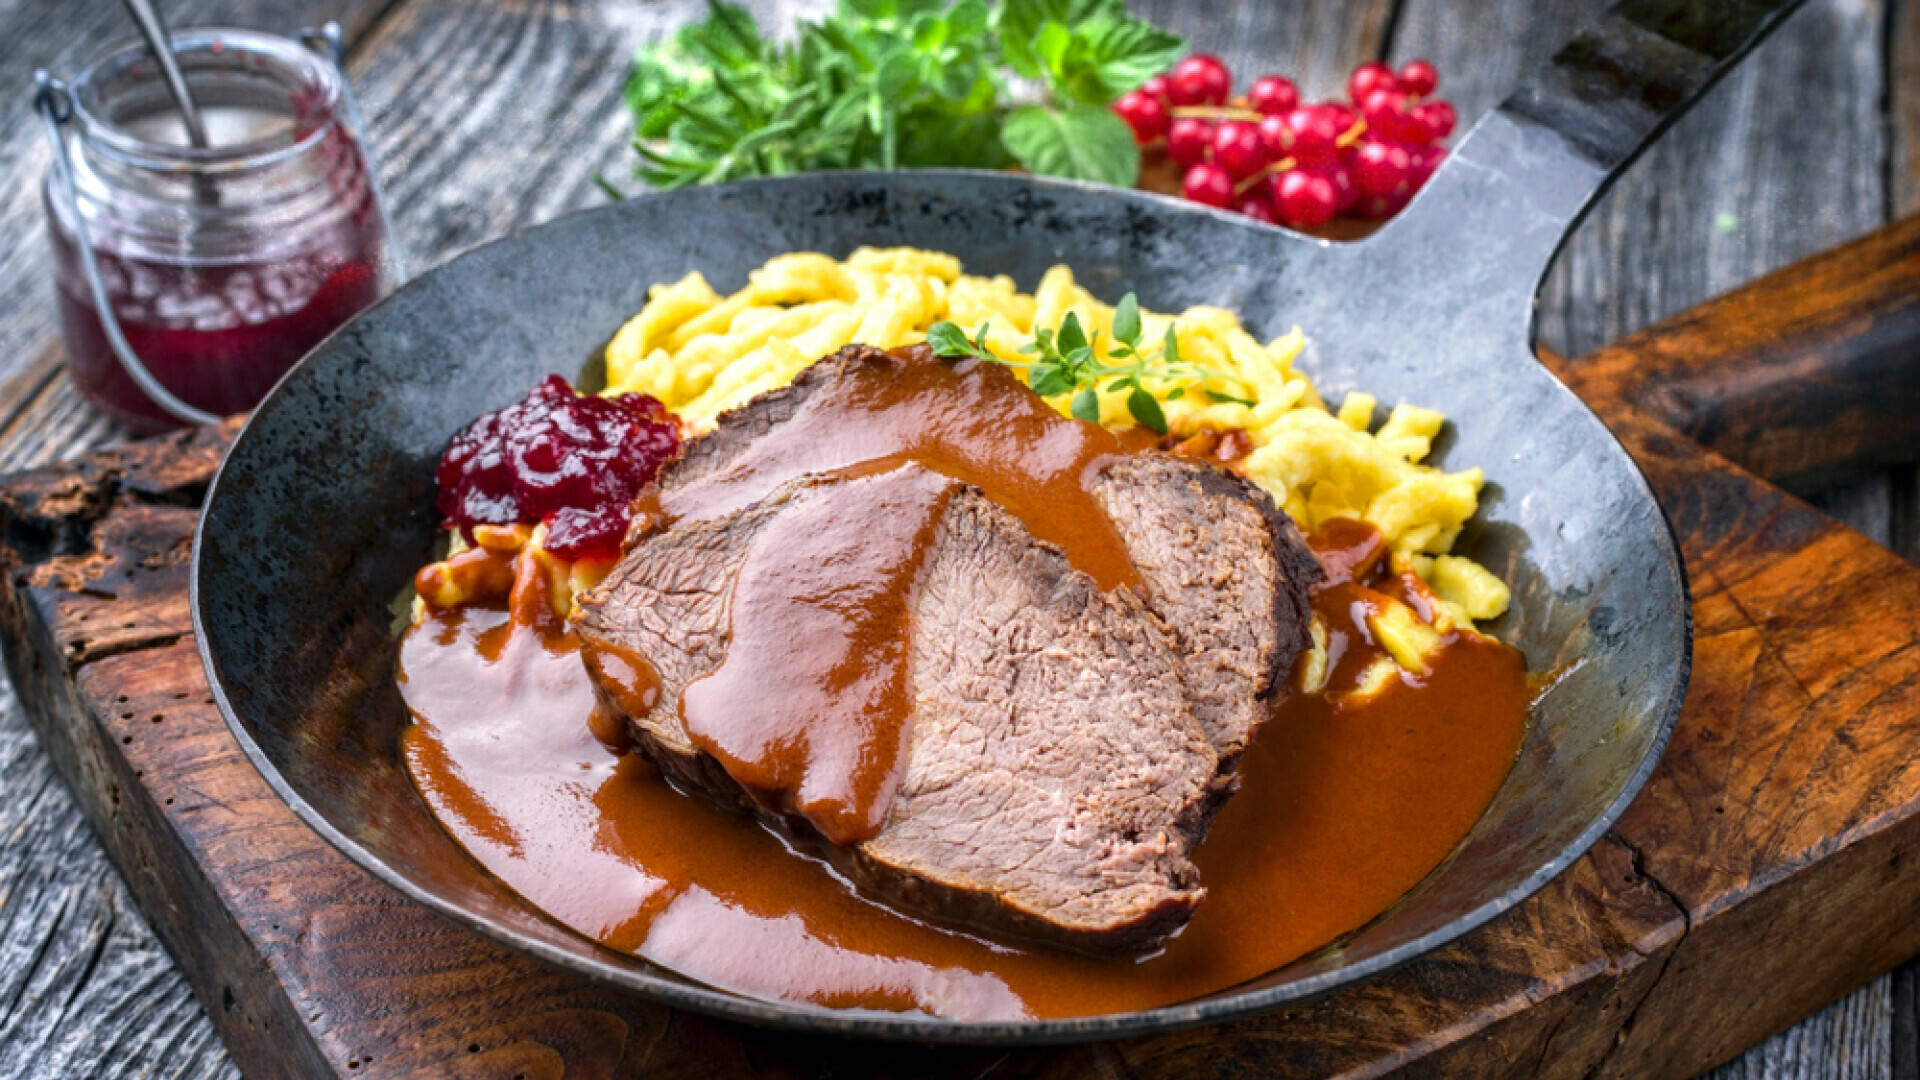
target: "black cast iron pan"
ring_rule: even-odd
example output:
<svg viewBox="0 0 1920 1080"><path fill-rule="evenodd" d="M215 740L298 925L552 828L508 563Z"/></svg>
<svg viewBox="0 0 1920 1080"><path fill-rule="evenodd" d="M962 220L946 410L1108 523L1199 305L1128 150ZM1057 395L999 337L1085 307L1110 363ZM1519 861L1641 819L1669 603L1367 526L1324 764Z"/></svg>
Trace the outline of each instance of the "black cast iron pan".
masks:
<svg viewBox="0 0 1920 1080"><path fill-rule="evenodd" d="M1690 653L1689 595L1673 537L1641 474L1596 418L1534 359L1534 295L1546 265L1592 200L1646 144L1791 9L1794 0L1629 1L1579 35L1471 132L1406 213L1361 243L1331 244L1156 196L989 172L809 175L673 192L582 213L488 245L420 278L336 333L293 371L255 413L214 482L196 542L192 595L199 643L222 710L249 757L292 808L347 855L411 898L527 953L661 1001L747 1021L843 1034L958 1042L1039 1042L1146 1033L1263 1010L1368 976L1449 941L1521 901L1579 857L1623 811L1657 760L1683 698ZM1205 302L1238 310L1257 337L1303 326L1313 344L1299 364L1331 395L1354 388L1443 410L1454 421L1439 457L1449 468L1482 465L1490 483L1461 547L1514 586L1513 609L1492 630L1525 652L1530 670L1563 672L1537 705L1519 762L1484 818L1448 861L1391 910L1338 944L1233 990L1153 1011L1041 1022L962 1023L923 1016L840 1012L742 998L596 945L548 920L479 868L437 824L412 787L397 750L408 716L394 687L390 602L428 555L435 533L432 469L449 436L478 414L517 399L545 372L580 368L645 300L647 286L699 269L724 292L773 254L810 249L841 255L861 245L914 245L957 253L971 273L1007 273L1029 288L1049 264L1068 262L1091 291L1111 301L1132 289L1158 310Z"/></svg>

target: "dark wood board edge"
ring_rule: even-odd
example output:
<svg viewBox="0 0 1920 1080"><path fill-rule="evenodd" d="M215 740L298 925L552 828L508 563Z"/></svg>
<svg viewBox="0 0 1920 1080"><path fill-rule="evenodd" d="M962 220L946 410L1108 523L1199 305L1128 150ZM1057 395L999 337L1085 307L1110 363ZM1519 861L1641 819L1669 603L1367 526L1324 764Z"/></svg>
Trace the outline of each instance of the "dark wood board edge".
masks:
<svg viewBox="0 0 1920 1080"><path fill-rule="evenodd" d="M1908 72L1915 68L1911 61L1914 60L1914 44L1920 44L1920 37L1913 37L1909 34L1913 27L1920 27L1920 23L1912 23L1912 13L1917 8L1908 0L1908 2L1891 2L1887 7L1889 25L1901 25L1901 23L1895 23L1895 19L1901 19L1902 16L1909 20L1904 24L1908 27L1907 31L1889 31L1889 52L1895 52L1895 65L1899 65L1899 48L1905 44L1908 61ZM1489 71L1485 78L1491 81L1505 81L1508 75L1501 75L1500 70L1501 64L1496 61L1493 63L1488 63L1485 50L1492 44L1496 46L1501 43L1496 40L1492 42L1482 35L1475 35L1471 41L1471 56L1476 59L1472 66L1475 71ZM1592 294L1592 288L1580 288L1580 290L1574 290L1574 296L1572 296L1572 303L1578 309L1590 309L1597 306L1596 299ZM1614 273L1601 273L1598 278L1602 281L1610 281L1616 277L1621 277L1626 281L1635 281L1645 276L1644 273L1629 273L1623 277ZM1891 97L1896 106L1906 101L1908 110L1917 107L1912 104L1916 98L1910 94L1901 94L1901 92L1892 92ZM1648 268L1642 263L1635 263L1630 259L1621 259L1619 267L1613 267L1613 269L1624 269L1624 271L1633 271L1639 268L1641 272ZM1636 307L1636 300L1631 296L1623 302L1630 311L1639 311L1648 306L1644 302L1640 302L1640 306ZM1658 283L1651 286L1651 293L1655 299L1655 303L1653 307L1657 308L1661 299L1661 287ZM1457 79L1455 65L1448 63L1442 59L1450 80ZM1413 6L1409 12L1409 20L1418 17L1427 9L1420 6ZM1775 244L1771 244L1765 249L1769 252L1774 252L1770 258L1780 258L1780 248ZM1524 6L1513 6L1509 0L1509 4L1503 4L1497 7L1503 10L1524 10ZM1637 203L1629 217L1638 224L1639 219L1638 214L1640 207ZM1869 10L1863 15L1858 15L1864 19L1874 19L1874 17L1878 17L1878 13L1873 10ZM1789 82L1782 79L1772 79L1771 85L1785 85ZM1915 141L1909 138L1905 144L1909 153ZM1413 35L1413 33L1405 33L1399 37L1406 38L1416 38L1420 35ZM1647 229L1647 233L1651 233L1655 234L1659 233L1659 227L1653 227L1653 229ZM1912 190L1912 183L1910 183L1910 175L1920 175L1920 173L1911 173L1908 176L1908 190ZM1724 258L1718 258L1713 265L1719 265L1724 262ZM58 394L46 394L46 398L58 398ZM1908 125L1908 131L1920 131L1920 129L1914 129L1913 125ZM1788 244L1795 241L1791 236L1785 239ZM1907 206L1908 209L1913 208L1908 199ZM1686 292L1683 287L1675 292ZM1907 33L1908 37L1901 37L1901 33ZM1869 8L1878 8L1878 4L1875 4ZM1770 77L1773 77L1779 73L1770 73ZM1814 113L1822 113L1822 110L1814 110ZM1601 290L1601 294L1605 295L1606 290ZM1665 277L1665 275L1655 275L1655 277ZM1908 485L1912 478L1908 475ZM1899 491L1894 497L1899 499ZM1899 520L1899 515L1895 515L1895 519ZM1899 532L1895 532L1895 536L1899 536ZM1594 229L1595 234L1600 229ZM1899 524L1894 526L1899 529ZM1683 262L1686 256L1682 256Z"/></svg>
<svg viewBox="0 0 1920 1080"><path fill-rule="evenodd" d="M1591 403L1629 404L1721 456L1790 490L1807 491L1920 458L1920 294L1920 215L1914 215L1827 252L1791 265L1575 361L1554 363L1555 370Z"/></svg>
<svg viewBox="0 0 1920 1080"><path fill-rule="evenodd" d="M1635 851L1635 865L1687 911L1687 927L1670 961L1597 1076L1688 1075L1708 1069L1920 952L1920 850L1920 770L1911 751L1920 743L1920 568L1639 413L1608 410L1608 423L1640 461L1683 541L1693 582L1695 623L1694 677L1686 710L1658 770L1610 835ZM1755 716L1775 718L1773 731L1748 730Z"/></svg>
<svg viewBox="0 0 1920 1080"><path fill-rule="evenodd" d="M305 1029L290 998L254 941L232 919L217 888L207 879L126 758L118 754L81 705L77 688L45 664L43 678L30 682L10 653L8 667L38 736L72 791L104 792L76 799L87 819L173 958L186 970L229 1052L250 1076L312 1077L334 1072L313 1038L286 1036ZM44 627L29 615L26 628L37 649L45 644Z"/></svg>
<svg viewBox="0 0 1920 1080"><path fill-rule="evenodd" d="M299 1015L262 953L233 919L218 891L182 841L182 832L155 800L140 773L83 702L81 667L97 655L83 643L58 640L46 612L33 603L28 578L59 551L84 551L86 538L68 530L90 528L119 501L137 502L172 520L168 557L176 560L180 527L189 526L212 469L238 425L186 432L94 456L77 469L17 477L0 509L7 536L0 558L10 586L0 593L0 627L8 673L39 739L174 958L194 974L199 996L231 1052L260 1075L311 1076L331 1070L312 1040L283 1038L301 1027ZM175 617L158 626L143 620L122 620L104 656L189 642L191 626ZM177 616L186 615L184 596L176 596ZM37 545L42 559L25 563Z"/></svg>
<svg viewBox="0 0 1920 1080"><path fill-rule="evenodd" d="M312 1054L345 1073L366 1065L366 1074L450 1064L446 1046L409 1046L392 1028L345 1015L305 1014L284 997L258 991L259 973L230 958L233 949L262 962L300 997L325 971L293 962L258 912L238 912L211 887L184 887L155 867L198 867L208 855L192 817L208 806L157 806L113 737L117 720L131 739L140 731L140 715L114 715L107 697L117 670L170 658L174 681L203 690L189 641L177 552L190 524L189 506L222 437L196 434L93 459L76 472L39 474L7 490L10 534L42 537L41 570L14 569L4 623L12 642L33 641L33 649L9 648L9 658L63 657L15 675L45 718L40 731L52 746L76 731L76 747L56 755L112 850L170 945L196 974L196 988L243 1063L268 1070L293 1063L283 1048L289 1022L313 1048L297 1064L310 1067ZM1907 940L1848 936L1858 929L1843 918L1833 924L1844 940L1870 942L1864 955L1845 957L1816 987L1788 978L1772 1009L1752 1010L1734 1034L1688 1049L1702 1032L1692 1023L1669 1032L1640 1018L1696 1004L1694 996L1662 991L1671 973L1724 972L1705 896L1700 913L1684 918L1668 886L1645 876L1645 858L1618 833L1535 900L1455 947L1359 988L1274 1016L1160 1038L995 1058L1003 1075L1068 1075L1086 1068L1115 1068L1140 1076L1188 1074L1209 1064L1369 1072L1391 1066L1492 1075L1589 1071L1638 1047L1703 1066L1820 1003L1829 983L1843 989L1912 951ZM1867 558L1883 550L1725 465L1712 472L1714 506L1741 500L1770 507L1763 532L1782 540L1766 550L1709 540L1697 555L1709 567L1845 541ZM76 554L103 540L91 530L117 530L115 543L148 534L172 589L107 594L98 585L120 569ZM1657 483L1682 484L1710 459L1652 424L1626 424ZM857 1047L836 1056L796 1040L756 1035L765 1062L838 1059L887 1069L886 1051ZM302 829L304 876L354 893L373 885ZM658 1030L660 1009L595 1001L587 1013L616 1019L619 1044L635 1029ZM1570 924L1583 929L1544 979L1527 968L1529 943L1564 933ZM386 927L402 922L446 945L463 935L424 912L401 905ZM200 736L226 737L203 701L171 718L170 738L197 722ZM81 641L87 605L123 613L131 601L142 612ZM524 1032L468 1063L526 1060L539 1038ZM574 1050L600 1062L613 1025L594 1021ZM705 1031L710 1046L742 1041L725 1026L686 1017L680 1028ZM1898 834L1879 823L1858 833L1901 850L1912 841L1903 817ZM271 799L228 741L219 770L234 771ZM961 1076L982 1062L968 1055L949 1055L942 1073ZM124 831L166 831L172 843L129 841ZM567 988L521 970L544 993L565 995ZM63 534L48 524L70 516L91 526ZM481 958L511 972L518 958ZM277 864L249 888L268 889ZM264 808L292 821L284 806Z"/></svg>
<svg viewBox="0 0 1920 1080"><path fill-rule="evenodd" d="M526 984L545 1002L576 997L596 1019L574 1048L574 1063L604 1059L608 1037L624 1051L633 1032L693 1031L706 1049L696 1056L653 1037L648 1061L655 1066L747 1071L740 1058L714 1054L722 1046L814 1073L821 1062L858 1058L864 1068L964 1076L996 1062L1009 1071L1069 1071L1084 1049L1017 1055L942 1052L937 1070L917 1052L758 1035L750 1042L733 1029L599 991L507 953L393 897L297 823L245 763L209 704L187 629L180 547L191 527L191 511L178 506L210 463L205 440L177 439L91 460L77 473L50 472L19 479L3 503L13 551L40 546L30 565L15 565L4 616L12 656L40 666L39 678L16 672L63 771L168 944L192 974L195 988L237 1056L252 1072L310 1066L316 1053L336 1071L403 1075L422 1067L485 1071L483 1063L540 1059L548 1032L520 1030L497 1046L497 1017L555 1014L512 991L465 1012L432 1009L427 1033L348 1011L355 1005L394 1006L391 986L364 999L341 987L339 956L389 940L434 941L436 954L463 957L453 968ZM1677 914L1643 882L1634 892L1578 872L1555 887L1573 898L1536 903L1570 944L1567 970L1607 970L1592 957L1622 950L1617 927L1624 911L1647 912L1648 927L1677 923ZM1439 1023L1455 1039L1480 1026L1463 998L1449 994L1395 1019L1387 1010L1332 1050L1352 1061L1423 1052L1425 1025ZM1504 981L1477 983L1492 1009L1513 1008L1543 993L1528 977L1529 937L1524 922L1519 937L1493 930L1485 947L1461 946L1442 965L1472 970L1478 951L1501 952L1512 971ZM1317 1049L1300 1031L1283 1047L1255 1021L1243 1026L1248 1039L1296 1059ZM261 1032L276 1031L306 1044L308 1052L290 1062ZM464 1021L487 1028L478 1057L463 1057ZM1417 973L1405 989L1368 991L1376 1002L1420 993ZM330 904L353 910L389 909L366 921L327 914ZM257 986L263 956L269 985L288 986L298 1005ZM419 997L450 988L443 972L411 989ZM180 873L212 874L219 886L181 887ZM295 948L306 934L328 943L321 955ZM1167 1042L1152 1051L1162 1061L1187 1061ZM234 816L248 821L238 834L227 831ZM362 973L392 975L378 962ZM450 990L471 995L455 974Z"/></svg>
<svg viewBox="0 0 1920 1080"><path fill-rule="evenodd" d="M1888 0L1886 37L1887 89L1891 143L1887 160L1889 206L1893 216L1920 213L1920 3L1915 0Z"/></svg>
<svg viewBox="0 0 1920 1080"><path fill-rule="evenodd" d="M205 692L187 636L183 556L194 505L232 425L99 454L76 467L15 477L0 503L15 560L4 615L11 663L61 767L174 950L196 974L195 987L235 1051L255 1069L327 1061L334 1068L378 1071L449 1062L447 1046L409 1044L405 1032L338 1013L306 1012L285 995L318 994L330 971L289 957L277 926L237 903L232 880L221 889L168 878L211 858L209 834L193 821L205 805L156 805L124 740L140 735L139 716L115 714L103 695L120 670L166 661L175 681ZM1661 799L1658 777L1648 797L1584 863L1533 901L1464 943L1355 990L1278 1015L1192 1033L1004 1058L999 1071L1047 1076L1109 1066L1140 1075L1168 1075L1223 1061L1334 1071L1412 1066L1488 1074L1606 1067L1609 1060L1639 1066L1687 1047L1689 1067L1703 1067L1825 1000L1829 983L1843 989L1913 951L1905 937L1881 933L1823 941L1815 954L1833 978L1768 998L1706 1043L1692 1026L1670 1032L1650 1019L1693 1006L1693 995L1663 988L1694 972L1727 978L1715 954L1738 935L1717 929L1752 902L1784 895L1755 883L1662 863L1663 845L1635 813ZM1767 597L1767 573L1802 557L1914 589L1915 572L1878 547L1681 438L1590 384L1587 388L1641 459L1687 543L1702 610L1703 644L1718 630L1754 634L1795 615ZM308 850L287 855L339 894L383 891L292 821L226 741L221 769L240 777ZM1905 803L1855 833L1859 861L1902 852L1911 840ZM109 582L122 569L85 553L125 549L162 575L145 593ZM613 1016L621 1032L659 1030L661 1009L601 1001L588 1012ZM1820 658L1781 656L1772 685L1815 696L1819 674L1790 671ZM755 1036L772 1060L819 1062L829 1055L795 1040ZM1816 872L1835 849L1816 846L1785 852L1776 876ZM478 941L401 904L413 937ZM197 722L200 736L224 741L225 730L204 703L197 718L176 714L170 733ZM499 973L526 963L481 943L474 963ZM721 1044L740 1042L724 1026L685 1017L674 1030L703 1030ZM1781 964L1795 972L1814 936L1784 941ZM295 1062L281 1048L290 1024L312 1048ZM525 1033L479 1057L520 1059L515 1047L540 1040ZM1552 955L1527 955L1530 942L1554 937L1575 943ZM583 994L519 969L547 995ZM87 631L88 608L118 613L101 631ZM1690 729L1684 725L1665 773L1683 760ZM1605 371L1604 356L1559 367L1572 371ZM881 1064L878 1050L853 1051L867 1067ZM127 830L166 832L160 840L124 837ZM948 1075L979 1063L954 1054ZM252 889L271 892L278 863ZM1550 1057L1522 1054L1529 1046L1556 1047ZM1855 955L1838 946L1865 941Z"/></svg>

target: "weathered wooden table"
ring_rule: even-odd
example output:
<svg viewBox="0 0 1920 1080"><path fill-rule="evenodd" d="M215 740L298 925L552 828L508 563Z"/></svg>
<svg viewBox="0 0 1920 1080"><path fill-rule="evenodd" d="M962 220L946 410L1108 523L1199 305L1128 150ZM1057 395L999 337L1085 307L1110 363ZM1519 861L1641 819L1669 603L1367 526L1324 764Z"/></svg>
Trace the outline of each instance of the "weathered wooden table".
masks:
<svg viewBox="0 0 1920 1080"><path fill-rule="evenodd" d="M1764 272L1920 209L1920 0L1815 0L1636 166L1562 255L1542 297L1542 343L1573 356ZM595 174L627 184L629 122L619 102L620 75L634 46L703 11L699 0L552 3L421 0L192 0L167 5L176 25L222 22L289 30L333 16L348 28L354 75L404 245L418 268L484 240L602 200ZM233 1072L198 1002L145 925L5 691L0 687L0 1076L200 1076ZM10 242L0 253L0 471L57 462L124 436L78 401L61 369L38 187L48 154L24 93L34 66L65 72L128 30L113 0L0 0L0 86L16 92L0 103L0 218ZM1243 79L1268 68L1294 74L1313 98L1333 93L1351 65L1369 56L1433 58L1466 123L1597 6L1596 0L1539 5L1521 0L1216 0L1135 2L1134 6L1223 56ZM1920 1077L1920 962L1872 983L1723 1068L1726 1076ZM1813 493L1822 507L1911 559L1920 558L1920 484L1911 465L1845 489ZM765 24L830 6L827 0L754 3ZM1408 267L1408 288L1444 267Z"/></svg>

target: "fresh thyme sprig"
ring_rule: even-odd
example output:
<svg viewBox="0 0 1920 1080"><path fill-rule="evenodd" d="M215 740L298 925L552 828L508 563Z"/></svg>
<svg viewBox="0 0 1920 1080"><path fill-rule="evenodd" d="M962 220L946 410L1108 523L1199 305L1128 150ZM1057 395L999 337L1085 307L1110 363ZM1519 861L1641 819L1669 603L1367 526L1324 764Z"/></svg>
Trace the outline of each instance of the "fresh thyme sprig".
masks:
<svg viewBox="0 0 1920 1080"><path fill-rule="evenodd" d="M1033 391L1047 398L1072 391L1070 414L1088 423L1099 423L1099 391L1129 390L1125 405L1135 421L1162 436L1169 431L1161 400L1179 400L1193 383L1212 399L1252 407L1254 402L1209 385L1214 382L1241 383L1233 376L1203 368L1181 357L1174 325L1170 323L1158 348L1142 348L1142 321L1136 296L1129 292L1116 307L1108 362L1099 359L1096 348L1098 333L1088 336L1076 313L1069 312L1057 330L1037 327L1033 339L1019 351L1035 358L1029 361L1007 361L992 352L984 343L991 324L984 323L971 339L956 323L944 321L929 328L926 341L937 355L950 358L969 357L1024 369ZM1156 395L1145 385L1148 381L1169 385L1163 395Z"/></svg>

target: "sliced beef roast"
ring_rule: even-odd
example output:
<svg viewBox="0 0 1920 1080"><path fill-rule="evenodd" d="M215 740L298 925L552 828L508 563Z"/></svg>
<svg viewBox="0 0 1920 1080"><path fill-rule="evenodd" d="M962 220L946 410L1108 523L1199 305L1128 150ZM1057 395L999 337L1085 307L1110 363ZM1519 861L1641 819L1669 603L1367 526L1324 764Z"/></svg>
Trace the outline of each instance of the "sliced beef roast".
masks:
<svg viewBox="0 0 1920 1080"><path fill-rule="evenodd" d="M1291 524L1257 488L1210 464L1152 452L1114 457L1088 486L1117 526L1144 587L1105 591L976 488L955 481L911 601L908 669L913 703L905 760L882 828L858 843L819 845L854 881L897 904L939 918L1094 951L1147 948L1183 924L1205 894L1190 858L1213 813L1234 788L1233 763L1256 731L1307 633L1307 586L1320 571ZM581 597L577 625L585 647L645 657L658 681L658 693L639 706L630 694L603 693L609 705L624 712L640 747L682 783L753 812L794 836L819 839L805 817L739 782L687 734L679 702L688 685L713 673L728 655L733 589L755 541L778 515L832 495L844 476L808 475L737 511L704 520L637 522L622 560L602 584ZM722 473L739 453L868 365L899 362L855 346L817 363L794 382L728 414L662 474L663 490L697 484Z"/></svg>
<svg viewBox="0 0 1920 1080"><path fill-rule="evenodd" d="M1189 698L1229 769L1266 715L1271 696L1306 643L1311 614L1306 587L1322 578L1321 567L1292 522L1267 494L1240 475L1211 463L1169 453L1151 451L1117 457L1094 484L1094 494L1113 519L1149 589L1148 604L1172 629L1188 672ZM896 364L884 351L854 344L808 367L790 385L764 394L723 416L716 429L686 444L681 457L664 469L659 482L664 489L692 485L724 471L757 439L793 417L814 394L834 394L864 366ZM898 351L918 355L922 347Z"/></svg>

